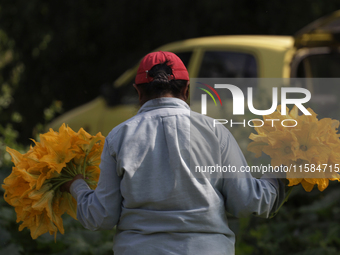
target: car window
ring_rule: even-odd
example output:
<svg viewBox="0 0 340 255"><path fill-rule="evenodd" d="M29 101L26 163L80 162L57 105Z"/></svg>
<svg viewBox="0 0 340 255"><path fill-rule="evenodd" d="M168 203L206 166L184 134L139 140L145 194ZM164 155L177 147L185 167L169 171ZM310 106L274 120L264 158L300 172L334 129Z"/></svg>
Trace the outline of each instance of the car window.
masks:
<svg viewBox="0 0 340 255"><path fill-rule="evenodd" d="M330 54L324 54L310 55L303 59L299 64L297 68L297 77L302 78L306 77L311 78L336 78L340 77L340 53L332 53Z"/></svg>
<svg viewBox="0 0 340 255"><path fill-rule="evenodd" d="M133 86L133 85L135 81L135 77L131 77L126 83L119 88L119 92L121 100L120 104L136 104L136 106L139 102L138 98L138 94L136 90Z"/></svg>
<svg viewBox="0 0 340 255"><path fill-rule="evenodd" d="M190 59L192 55L192 51L188 51L190 52L185 52L175 53L182 61L186 67L187 69L188 67L188 66Z"/></svg>
<svg viewBox="0 0 340 255"><path fill-rule="evenodd" d="M205 51L202 62L198 76L198 78L253 78L257 77L257 66L256 61L254 56L250 54L238 52L220 51Z"/></svg>
<svg viewBox="0 0 340 255"><path fill-rule="evenodd" d="M238 52L224 51L206 51L204 54L201 65L199 71L198 78L257 78L257 64L256 60L254 56L250 54ZM191 100L201 100L201 92L197 87L191 95ZM226 89L221 92L224 98L232 98L231 94ZM247 83L248 86L256 87L257 85L256 81L252 79L251 83ZM242 85L241 89L246 95L246 87Z"/></svg>
<svg viewBox="0 0 340 255"><path fill-rule="evenodd" d="M332 51L328 49L321 48L321 50L317 51L319 49L308 49L307 53L303 55L300 59L297 58L296 68L292 68L292 77L303 78L314 78L312 79L293 79L293 86L303 87L308 89L311 93L310 106L317 112L319 116L328 117L340 116L338 112L340 106L339 102L339 98L336 92L339 88L338 79L320 79L323 78L340 78L340 53ZM325 53L321 52L322 49Z"/></svg>

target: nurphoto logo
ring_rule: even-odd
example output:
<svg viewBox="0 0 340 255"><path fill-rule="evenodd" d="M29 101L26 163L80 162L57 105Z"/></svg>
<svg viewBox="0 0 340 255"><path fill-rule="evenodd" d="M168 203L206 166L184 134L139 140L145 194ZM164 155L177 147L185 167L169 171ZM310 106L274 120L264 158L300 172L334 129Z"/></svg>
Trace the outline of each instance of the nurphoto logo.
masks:
<svg viewBox="0 0 340 255"><path fill-rule="evenodd" d="M281 115L287 115L286 109L287 105L294 105L305 115L311 115L311 113L302 105L311 99L311 94L309 90L305 88L291 87L281 87ZM232 98L233 115L245 115L245 96L241 89L235 85L229 84L214 84L214 88L206 83L196 82L203 85L210 89L217 97L220 102L220 105L223 106L223 104L220 96L215 89L226 89L231 92ZM261 110L254 108L253 87L247 87L247 102L248 110L255 115L260 115L260 116L272 114L277 108L278 104L278 87L272 87L272 104L269 109ZM201 90L208 94L205 94L201 94L201 115L207 115L207 95L211 96L216 106L217 104L213 94L209 90L200 87ZM226 119L214 119L214 127L217 125L230 123L231 127L234 125L240 125L246 126L246 119L240 122L236 122L231 119L230 121ZM253 127L260 127L264 125L264 120L258 119L252 119L247 121L248 126ZM280 122L283 127L293 127L297 125L297 121L293 119L286 119ZM288 93L300 94L304 97L301 98L289 98ZM281 121L278 119L266 119L265 121L270 121L274 127L274 121ZM256 122L261 125L250 125ZM286 124L290 122L290 125Z"/></svg>

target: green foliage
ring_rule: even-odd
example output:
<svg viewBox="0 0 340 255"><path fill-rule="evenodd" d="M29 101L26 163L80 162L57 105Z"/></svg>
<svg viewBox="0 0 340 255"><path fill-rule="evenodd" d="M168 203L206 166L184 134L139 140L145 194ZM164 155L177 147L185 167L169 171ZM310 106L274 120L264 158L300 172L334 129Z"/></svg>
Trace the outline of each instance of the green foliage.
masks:
<svg viewBox="0 0 340 255"><path fill-rule="evenodd" d="M270 220L253 217L245 221L242 218L240 222L247 223L242 226L243 232L237 235L236 254L269 255L273 254L278 255L290 254L294 255L311 254L339 254L340 250L340 227L334 223L338 222L340 206L339 200L340 196L340 185L336 182L332 182L325 191L321 192L314 188L312 192L308 193L299 186L294 188L287 203L284 205L276 216Z"/></svg>

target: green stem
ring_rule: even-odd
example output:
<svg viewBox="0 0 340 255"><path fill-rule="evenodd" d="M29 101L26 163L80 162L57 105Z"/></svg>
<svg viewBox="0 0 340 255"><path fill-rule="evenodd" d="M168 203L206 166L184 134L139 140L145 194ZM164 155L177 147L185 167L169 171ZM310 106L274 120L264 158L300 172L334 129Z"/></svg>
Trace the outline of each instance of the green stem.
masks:
<svg viewBox="0 0 340 255"><path fill-rule="evenodd" d="M72 171L69 167L69 166L68 164L65 168L64 166L62 173L61 171L61 175L63 175L63 172L69 174L67 175L72 176Z"/></svg>
<svg viewBox="0 0 340 255"><path fill-rule="evenodd" d="M77 164L76 171L77 176L78 174L82 174L82 171L80 163L78 166Z"/></svg>
<svg viewBox="0 0 340 255"><path fill-rule="evenodd" d="M87 153L84 158L83 167L83 171L82 171L84 179L86 178L85 173L86 168L87 164L86 163Z"/></svg>
<svg viewBox="0 0 340 255"><path fill-rule="evenodd" d="M70 179L74 179L73 178L72 176L66 176L68 177L54 178L51 180L56 181L62 181Z"/></svg>
<svg viewBox="0 0 340 255"><path fill-rule="evenodd" d="M77 174L77 170L73 163L73 162L68 163L70 164L70 168L74 174L75 177Z"/></svg>
<svg viewBox="0 0 340 255"><path fill-rule="evenodd" d="M63 174L64 175L60 175L58 178L64 179L66 178L75 177L71 175L67 175Z"/></svg>
<svg viewBox="0 0 340 255"><path fill-rule="evenodd" d="M295 186L290 186L292 187L289 187L288 191L287 191L285 199L283 201L276 211L274 213L273 212L269 218L272 218L276 216L280 209L283 205L283 204L287 202L290 195L294 187Z"/></svg>
<svg viewBox="0 0 340 255"><path fill-rule="evenodd" d="M58 182L55 186L54 185L52 189L55 190L57 190L60 186L67 182L72 180L74 178L71 178L67 179L63 181Z"/></svg>
<svg viewBox="0 0 340 255"><path fill-rule="evenodd" d="M90 185L94 185L98 183L95 181L90 180L86 179L85 178L86 183Z"/></svg>

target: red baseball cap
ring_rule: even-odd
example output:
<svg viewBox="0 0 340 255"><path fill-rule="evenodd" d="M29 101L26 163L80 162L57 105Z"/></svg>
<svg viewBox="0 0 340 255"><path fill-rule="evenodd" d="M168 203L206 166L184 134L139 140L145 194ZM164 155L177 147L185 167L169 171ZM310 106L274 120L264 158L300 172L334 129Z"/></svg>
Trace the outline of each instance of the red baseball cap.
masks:
<svg viewBox="0 0 340 255"><path fill-rule="evenodd" d="M148 71L154 66L158 64L161 64L167 61L167 65L172 68L173 75L170 76L169 79L182 80L189 80L189 75L187 70L185 66L181 60L175 53L169 52L157 51L159 52L153 52L146 55L142 60L139 66L135 80L135 84L149 83L154 79L148 75Z"/></svg>

